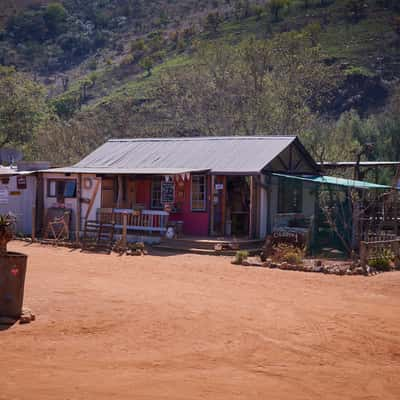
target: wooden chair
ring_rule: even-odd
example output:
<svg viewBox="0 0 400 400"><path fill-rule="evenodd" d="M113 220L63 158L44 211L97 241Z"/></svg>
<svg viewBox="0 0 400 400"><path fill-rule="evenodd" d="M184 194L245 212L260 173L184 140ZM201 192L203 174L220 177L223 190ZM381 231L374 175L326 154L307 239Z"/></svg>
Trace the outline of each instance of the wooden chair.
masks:
<svg viewBox="0 0 400 400"><path fill-rule="evenodd" d="M68 241L70 237L70 230L71 210L59 209L54 208L50 208L47 213L47 221L44 236L45 239L50 239L55 241L55 243L63 239Z"/></svg>

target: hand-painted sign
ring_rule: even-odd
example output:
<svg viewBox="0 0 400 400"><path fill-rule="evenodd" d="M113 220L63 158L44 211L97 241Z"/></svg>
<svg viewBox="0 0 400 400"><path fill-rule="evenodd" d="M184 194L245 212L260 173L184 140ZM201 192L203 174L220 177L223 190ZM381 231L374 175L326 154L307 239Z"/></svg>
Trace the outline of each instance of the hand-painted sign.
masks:
<svg viewBox="0 0 400 400"><path fill-rule="evenodd" d="M7 205L9 202L9 193L8 188L4 187L0 187L0 204L5 205Z"/></svg>
<svg viewBox="0 0 400 400"><path fill-rule="evenodd" d="M170 182L162 182L161 185L161 202L162 204L167 203L173 203L174 201L174 182L172 181L168 181Z"/></svg>
<svg viewBox="0 0 400 400"><path fill-rule="evenodd" d="M17 176L17 189L22 190L26 189L27 187L27 180L25 176Z"/></svg>

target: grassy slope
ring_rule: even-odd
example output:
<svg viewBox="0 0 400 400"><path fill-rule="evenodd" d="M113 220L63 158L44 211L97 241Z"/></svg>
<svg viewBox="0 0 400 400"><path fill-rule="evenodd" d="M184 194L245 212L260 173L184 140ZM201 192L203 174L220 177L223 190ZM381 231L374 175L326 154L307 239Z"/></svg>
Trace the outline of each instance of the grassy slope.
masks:
<svg viewBox="0 0 400 400"><path fill-rule="evenodd" d="M270 18L266 13L259 18L251 17L241 21L227 21L221 25L218 39L223 40L233 45L246 37L255 36L261 38L266 38L284 31L292 29L301 29L313 22L320 22L323 27L319 40L322 48L328 57L336 59L346 67L348 71L362 71L366 74L373 75L380 75L386 78L400 77L400 50L392 43L396 40L392 22L393 16L391 12L377 7L374 1L370 1L369 6L366 10L366 17L355 23L351 23L348 18L344 0L337 0L332 5L323 8L317 7L306 10L300 6L296 6L289 10L281 21L276 23L271 23ZM141 99L146 98L149 89L157 83L160 74L164 69L171 68L190 62L190 56L171 52L162 64L155 67L150 77L134 68L121 67L118 63L106 67L96 71L96 83L90 91L90 100L86 106L93 111L96 107L109 102L124 101L124 99ZM201 34L200 40L206 41L211 39L205 34ZM69 90L76 90L78 84L74 83Z"/></svg>

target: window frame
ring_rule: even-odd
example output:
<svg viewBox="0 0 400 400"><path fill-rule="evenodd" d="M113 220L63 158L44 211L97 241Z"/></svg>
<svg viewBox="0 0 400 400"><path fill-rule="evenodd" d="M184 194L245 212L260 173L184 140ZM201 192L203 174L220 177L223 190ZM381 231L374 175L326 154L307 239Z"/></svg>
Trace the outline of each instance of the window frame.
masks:
<svg viewBox="0 0 400 400"><path fill-rule="evenodd" d="M153 177L151 181L150 196L150 209L155 210L162 210L163 208L163 206L161 202L161 193L162 189L161 188L162 182L162 178L160 177ZM154 186L156 183L159 184L159 189L158 194L159 192L159 196L158 203L159 201L159 206L155 205L153 203L155 199L153 198L154 190Z"/></svg>
<svg viewBox="0 0 400 400"><path fill-rule="evenodd" d="M207 176L202 174L193 174L195 175L191 175L191 180L190 201L190 208L192 212L206 212L207 210ZM193 196L194 192L193 187L194 181L193 183L193 178L197 177L195 178L201 178L204 180L203 184L204 190L202 194L203 194L203 207L201 208L194 208L193 205L193 200L194 202ZM199 202L202 201L198 199L194 200ZM201 193L200 191L197 193Z"/></svg>
<svg viewBox="0 0 400 400"><path fill-rule="evenodd" d="M280 178L278 182L277 205L277 214L301 214L303 211L303 197L304 187L303 182L299 181L295 181L291 179ZM283 192L289 190L290 190L290 195L286 193L286 197L283 197ZM296 191L298 191L299 195L296 195ZM298 196L297 200L294 196Z"/></svg>
<svg viewBox="0 0 400 400"><path fill-rule="evenodd" d="M52 178L48 178L47 181L47 197L50 198L58 198L57 193L57 183L59 182L63 182L64 184L64 190L62 196L63 199L73 199L77 198L77 179L72 179ZM66 184L70 182L73 182L75 185L74 196L67 196L65 195L65 191L67 186ZM55 183L55 187L54 188L55 192L53 195L51 192L51 183L53 182Z"/></svg>

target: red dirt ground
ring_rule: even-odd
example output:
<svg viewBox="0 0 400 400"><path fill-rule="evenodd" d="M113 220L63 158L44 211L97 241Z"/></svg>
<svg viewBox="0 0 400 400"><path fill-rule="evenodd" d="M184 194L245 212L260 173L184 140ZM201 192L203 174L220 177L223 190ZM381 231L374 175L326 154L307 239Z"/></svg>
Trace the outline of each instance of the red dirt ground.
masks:
<svg viewBox="0 0 400 400"><path fill-rule="evenodd" d="M10 250L26 252L30 256L24 303L37 314L37 320L29 325L16 325L0 332L0 400L151 399L230 399L400 399L400 272L388 273L370 277L346 277L233 266L227 258L189 255L126 257L86 254L63 248L55 248L12 242Z"/></svg>

